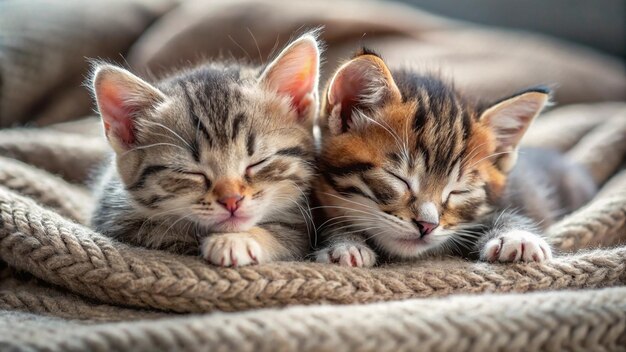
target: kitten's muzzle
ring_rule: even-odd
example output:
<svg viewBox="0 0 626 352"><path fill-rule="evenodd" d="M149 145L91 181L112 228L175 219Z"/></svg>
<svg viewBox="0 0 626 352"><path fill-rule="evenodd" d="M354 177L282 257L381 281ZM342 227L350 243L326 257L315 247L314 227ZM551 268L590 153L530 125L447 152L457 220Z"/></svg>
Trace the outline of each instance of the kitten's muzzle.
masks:
<svg viewBox="0 0 626 352"><path fill-rule="evenodd" d="M237 194L233 195L230 195L223 197L220 198L216 201L229 211L233 216L235 212L236 212L244 198L244 196Z"/></svg>
<svg viewBox="0 0 626 352"><path fill-rule="evenodd" d="M422 238L427 235L431 233L433 230L437 228L439 224L438 223L434 223L423 221L421 221L413 219L412 221L418 229L420 233L420 238Z"/></svg>
<svg viewBox="0 0 626 352"><path fill-rule="evenodd" d="M213 191L214 196L219 204L220 204L233 215L241 205L244 199L245 190L245 186L241 180L236 178L224 178L216 181Z"/></svg>
<svg viewBox="0 0 626 352"><path fill-rule="evenodd" d="M432 202L424 202L419 208L417 219L412 219L413 224L416 226L420 233L420 239L427 235L431 233L434 229L438 227L439 223L439 216L438 211L436 205Z"/></svg>

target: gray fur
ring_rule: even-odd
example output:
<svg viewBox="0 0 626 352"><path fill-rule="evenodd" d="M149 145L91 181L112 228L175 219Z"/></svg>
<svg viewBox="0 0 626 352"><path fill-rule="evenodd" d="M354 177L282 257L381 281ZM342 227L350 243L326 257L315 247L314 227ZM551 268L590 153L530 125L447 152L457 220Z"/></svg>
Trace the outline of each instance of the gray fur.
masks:
<svg viewBox="0 0 626 352"><path fill-rule="evenodd" d="M521 230L533 233L541 233L552 224L567 214L579 208L592 198L596 191L596 186L588 171L580 166L573 163L559 153L553 150L537 148L524 148L520 150L517 163L509 175L506 189L503 196L496 203L494 211L476 221L474 230L484 235L472 239L475 244L460 247L461 254L469 258L476 259L480 251L488 241L512 230Z"/></svg>
<svg viewBox="0 0 626 352"><path fill-rule="evenodd" d="M519 153L517 164L509 175L507 182L507 188L504 195L498 205L502 208L509 208L516 209L522 214L532 219L539 224L540 229L544 229L548 227L564 215L577 209L586 203L596 193L596 186L589 173L580 166L573 163L554 150L535 148L522 148Z"/></svg>
<svg viewBox="0 0 626 352"><path fill-rule="evenodd" d="M198 67L177 73L150 86L127 71L107 65L98 67L94 76L95 93L102 114L107 91L97 85L123 81L122 87L135 89L128 99L133 105L134 135L136 139L130 146L125 146L123 138L108 131L107 136L116 153L103 168L95 185L98 203L92 218L92 225L99 232L128 244L189 254L197 253L202 241L214 234L242 233L248 230L220 225L215 218L224 210L211 195L217 180L236 179L250 192L244 200L253 223L248 225L270 234L274 238L259 243L269 243L278 248L269 248L266 260L289 260L303 257L309 249L309 219L307 197L314 172L313 161L314 153L310 122L316 113L317 105L312 105L304 118L300 118L288 99L263 83L260 69L236 64L207 63ZM271 172L278 167L282 172Z"/></svg>

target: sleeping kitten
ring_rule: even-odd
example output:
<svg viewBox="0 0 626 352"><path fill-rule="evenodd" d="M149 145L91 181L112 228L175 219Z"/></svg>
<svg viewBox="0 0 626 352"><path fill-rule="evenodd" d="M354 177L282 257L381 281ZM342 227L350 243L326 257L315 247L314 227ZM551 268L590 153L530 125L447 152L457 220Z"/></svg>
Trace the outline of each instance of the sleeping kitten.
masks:
<svg viewBox="0 0 626 352"><path fill-rule="evenodd" d="M306 198L314 172L314 150L311 126L318 109L317 91L320 61L320 50L315 36L309 33L292 42L277 58L263 69L232 64L212 63L177 73L153 85L123 69L109 65L98 66L93 77L93 88L106 136L115 154L110 164L104 169L98 185L98 204L92 219L93 228L102 233L129 244L183 253L200 253L208 261L219 266L240 266L279 260L292 260L302 258L310 247L307 229Z"/></svg>
<svg viewBox="0 0 626 352"><path fill-rule="evenodd" d="M389 259L409 259L431 254L455 254L487 261L513 262L549 260L552 256L551 248L541 235L542 230L564 213L580 206L592 196L595 187L589 175L554 152L543 150L518 150L518 144L533 120L548 102L549 92L543 88L530 89L483 108L474 107L450 86L433 76L424 75L408 70L389 70L381 58L365 50L339 69L329 84L322 112L322 145L318 163L322 174L315 191L327 220L319 228L324 248L316 252L316 261L337 263L348 266L373 266L379 256Z"/></svg>

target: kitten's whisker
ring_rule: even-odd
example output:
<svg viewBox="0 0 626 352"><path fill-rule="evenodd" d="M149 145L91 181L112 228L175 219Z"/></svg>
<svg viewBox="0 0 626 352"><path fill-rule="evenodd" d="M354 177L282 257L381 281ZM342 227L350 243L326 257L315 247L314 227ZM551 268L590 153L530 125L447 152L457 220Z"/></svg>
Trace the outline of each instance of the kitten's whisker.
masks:
<svg viewBox="0 0 626 352"><path fill-rule="evenodd" d="M197 223L193 221L189 221L191 222L188 222L188 226L186 230L185 231L186 233L190 233L191 229L192 225L194 227L194 231L192 232L192 237L196 244L197 248L200 248L200 244L197 237Z"/></svg>
<svg viewBox="0 0 626 352"><path fill-rule="evenodd" d="M483 158L482 158L475 162L467 168L471 168L479 163L484 160L495 156L501 155L514 153L514 151L508 151L506 152L500 152L491 154Z"/></svg>
<svg viewBox="0 0 626 352"><path fill-rule="evenodd" d="M362 234L367 234L367 232L363 230L359 229L360 230L350 231L342 233L344 235ZM364 230L370 231L368 230L375 230L378 228L368 228ZM366 239L368 239L370 238L366 236Z"/></svg>
<svg viewBox="0 0 626 352"><path fill-rule="evenodd" d="M276 38L275 42L267 57L268 59L274 54L278 47L280 39L279 40L280 36L281 35L277 35Z"/></svg>
<svg viewBox="0 0 626 352"><path fill-rule="evenodd" d="M323 209L325 208L346 210L348 212L357 212L369 215L382 221L384 221L391 226L395 227L398 231L407 231L407 229L402 226L403 224L396 223L393 218L381 212L377 209L371 208L377 212L374 212L345 207L339 206L319 206L311 209ZM331 195L333 194L328 194Z"/></svg>
<svg viewBox="0 0 626 352"><path fill-rule="evenodd" d="M463 223L456 225L457 230L458 229L470 229L478 227L479 228L484 228L488 226L483 224L477 223Z"/></svg>
<svg viewBox="0 0 626 352"><path fill-rule="evenodd" d="M334 223L326 229L324 230L327 232L335 232L339 229L345 227L360 227L364 225L368 221L363 219L359 222L356 222L352 220L345 220Z"/></svg>
<svg viewBox="0 0 626 352"><path fill-rule="evenodd" d="M235 41L231 35L228 35L228 38L240 49L245 53L249 61L249 62L253 62L250 55L239 43Z"/></svg>
<svg viewBox="0 0 626 352"><path fill-rule="evenodd" d="M313 217L308 197L307 196L300 186L295 182L294 181L290 181L298 190L302 196L303 201L304 200L309 218L316 234L318 232L317 231L315 223L313 219Z"/></svg>
<svg viewBox="0 0 626 352"><path fill-rule="evenodd" d="M371 226L373 227L359 228L353 231L343 231L338 235L348 235L357 233L361 233L365 235L367 234L367 231L374 229L382 229L382 227L378 226ZM334 234L337 235L336 231L337 232L345 228L355 227L353 226L345 226L337 229L334 229Z"/></svg>
<svg viewBox="0 0 626 352"><path fill-rule="evenodd" d="M181 221L186 219L193 215L194 214L189 214L187 215L186 215L173 222L173 223L162 233L167 234L171 228Z"/></svg>
<svg viewBox="0 0 626 352"><path fill-rule="evenodd" d="M160 240L155 243L163 243L165 238L169 233L170 228L171 229L178 223L193 215L194 214L189 214L180 218L175 221L164 231L161 234ZM150 238L148 238L146 242L146 243L150 245L156 242Z"/></svg>
<svg viewBox="0 0 626 352"><path fill-rule="evenodd" d="M265 64L263 59L261 53L258 43L255 37L249 27L246 28L246 29L251 36L256 46L259 57L260 63L264 66Z"/></svg>
<svg viewBox="0 0 626 352"><path fill-rule="evenodd" d="M193 150L193 147L184 139L177 133L175 131L161 123L150 121L150 123L156 125L165 129L171 133L181 141L192 150Z"/></svg>
<svg viewBox="0 0 626 352"><path fill-rule="evenodd" d="M325 227L327 223L331 223L335 220L346 218L349 219L362 220L371 218L362 216L346 215L341 215L343 216L339 216L331 218L327 220L318 227L318 228L320 231Z"/></svg>
<svg viewBox="0 0 626 352"><path fill-rule="evenodd" d="M375 216L377 218L383 221L385 221L394 225L400 226L398 229L400 229L401 225L401 224L394 222L397 220L392 217L380 211L380 209L376 208L347 199L345 197L341 197L327 192L323 192L326 194L351 203L364 207L368 210L370 209L375 212L369 212L369 215ZM357 209L351 208L341 207L346 210L357 211ZM328 205L323 207L329 207ZM403 227L401 230L404 231ZM337 207L339 206L334 206ZM365 211L360 211L363 212Z"/></svg>
<svg viewBox="0 0 626 352"><path fill-rule="evenodd" d="M374 123L382 128L386 131L394 138L397 148L403 151L406 146L398 135L389 127L384 126L384 125L372 118L368 116L364 113L359 111L360 115L373 123Z"/></svg>
<svg viewBox="0 0 626 352"><path fill-rule="evenodd" d="M308 202L305 203L305 205L301 204L298 200L285 196L276 196L276 195L272 197L278 200L280 200L287 201L292 203L299 209L302 214L304 220L307 221L313 222L313 219L312 214L308 205Z"/></svg>
<svg viewBox="0 0 626 352"><path fill-rule="evenodd" d="M504 208L504 209L500 211L500 213L494 222L493 221L494 226L498 226L499 222L504 214L509 211L509 210L511 206L510 205Z"/></svg>
<svg viewBox="0 0 626 352"><path fill-rule="evenodd" d="M467 230L459 229L455 230L451 230L455 233L471 235L476 236L480 236L484 235L484 233Z"/></svg>
<svg viewBox="0 0 626 352"><path fill-rule="evenodd" d="M472 245L472 244L476 244L475 239L479 237L476 237L468 238L461 236L460 236L457 234L452 234L450 237L455 239L457 241L463 242L463 243Z"/></svg>
<svg viewBox="0 0 626 352"><path fill-rule="evenodd" d="M406 119L405 122L405 143L404 156L406 160L407 165L411 165L410 160L411 159L409 150L408 146L410 137L409 132L409 126L411 119Z"/></svg>
<svg viewBox="0 0 626 352"><path fill-rule="evenodd" d="M142 230L143 230L144 226L154 218L158 216L160 216L167 213L174 212L186 209L188 209L187 205L184 207L170 209L154 214L143 221L140 227L137 232L138 235L140 235Z"/></svg>
<svg viewBox="0 0 626 352"><path fill-rule="evenodd" d="M340 209L352 212L357 212L370 215L372 216L376 216L377 214L370 212L356 209L352 208L345 207L339 206L318 206L311 209L326 209L324 208L333 209Z"/></svg>
<svg viewBox="0 0 626 352"><path fill-rule="evenodd" d="M457 233L453 234L449 237L453 237L462 242L469 244L475 244L477 239L478 239L482 236L475 236L471 237L463 236Z"/></svg>
<svg viewBox="0 0 626 352"><path fill-rule="evenodd" d="M121 154L124 156L129 153L135 151L149 148L157 146L169 146L177 148L187 152L187 150L181 146L170 143L160 142L162 143L158 143L142 146L138 146L128 150Z"/></svg>
<svg viewBox="0 0 626 352"><path fill-rule="evenodd" d="M378 211L380 210L376 208L368 205L366 204L359 203L355 201L349 199L345 197L340 196L327 192L323 192L323 194L328 195L347 202L360 206L374 210L378 210Z"/></svg>
<svg viewBox="0 0 626 352"><path fill-rule="evenodd" d="M449 241L442 242L451 247L453 245L458 252L458 253L462 253L462 251L461 246L465 247L465 244L457 242L458 239L454 237L450 237L450 239ZM450 252L452 252L448 246L447 250Z"/></svg>
<svg viewBox="0 0 626 352"><path fill-rule="evenodd" d="M380 213L378 214L374 214L373 218L369 217L362 223L368 223L373 220L377 220L387 227L387 228L391 228L399 232L410 232L415 230L411 228L407 228L406 223L396 222L396 219L389 217L385 214Z"/></svg>
<svg viewBox="0 0 626 352"><path fill-rule="evenodd" d="M476 244L476 240L483 236L481 235L475 235L469 236L459 235L457 232L456 236L454 235L451 236L455 238L455 239L464 243L472 245Z"/></svg>
<svg viewBox="0 0 626 352"><path fill-rule="evenodd" d="M196 241L198 248L200 248L200 241L198 237L198 228L199 224L196 222L192 222L194 227L194 232L193 230L194 237Z"/></svg>
<svg viewBox="0 0 626 352"><path fill-rule="evenodd" d="M474 147L470 152L466 153L466 158L465 156L464 161L467 161L472 159L475 155L474 153L478 153L478 149L486 144L488 142L484 142Z"/></svg>
<svg viewBox="0 0 626 352"><path fill-rule="evenodd" d="M373 239L382 235L389 235L390 233L389 229L384 228L380 228L381 230L377 232L376 233L369 236L366 238L369 240Z"/></svg>
<svg viewBox="0 0 626 352"><path fill-rule="evenodd" d="M275 196L274 198L279 200L288 201L296 205L302 216L305 224L307 228L307 233L311 234L311 225L312 225L315 237L317 237L317 230L315 227L313 220L312 215L309 210L308 214L305 209L296 200L286 197Z"/></svg>
<svg viewBox="0 0 626 352"><path fill-rule="evenodd" d="M332 228L332 230L330 232L334 234L338 234L339 233L343 235L351 233L354 233L354 231L352 232L348 232L342 231L343 229L352 228L358 227L358 226L354 224L349 224L351 225L346 225L335 228Z"/></svg>

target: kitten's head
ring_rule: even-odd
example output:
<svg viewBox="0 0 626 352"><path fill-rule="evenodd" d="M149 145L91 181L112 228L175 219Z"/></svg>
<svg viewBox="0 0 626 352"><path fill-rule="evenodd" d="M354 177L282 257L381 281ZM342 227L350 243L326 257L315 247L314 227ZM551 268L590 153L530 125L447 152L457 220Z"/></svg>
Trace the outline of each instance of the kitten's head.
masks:
<svg viewBox="0 0 626 352"><path fill-rule="evenodd" d="M328 222L344 232L364 232L372 243L388 255L409 258L418 256L445 243L453 245L454 240L463 241L463 228L490 210L503 191L508 173L516 162L518 143L534 118L543 108L550 96L544 88L531 89L483 108L478 108L468 103L452 88L434 76L422 76L407 70L391 73L381 58L372 53L363 52L339 68L327 87L321 122L323 131L320 170L323 175L316 191L325 206L326 213L333 219Z"/></svg>
<svg viewBox="0 0 626 352"><path fill-rule="evenodd" d="M261 222L277 221L303 200L313 174L313 141L310 127L318 109L317 91L320 61L320 52L315 35L307 34L290 43L270 64L263 68L244 67L240 65L205 65L176 74L154 85L148 83L125 70L111 65L97 66L93 77L93 89L108 141L116 154L116 166L121 180L137 206L145 215L190 221L214 232L244 231Z"/></svg>

